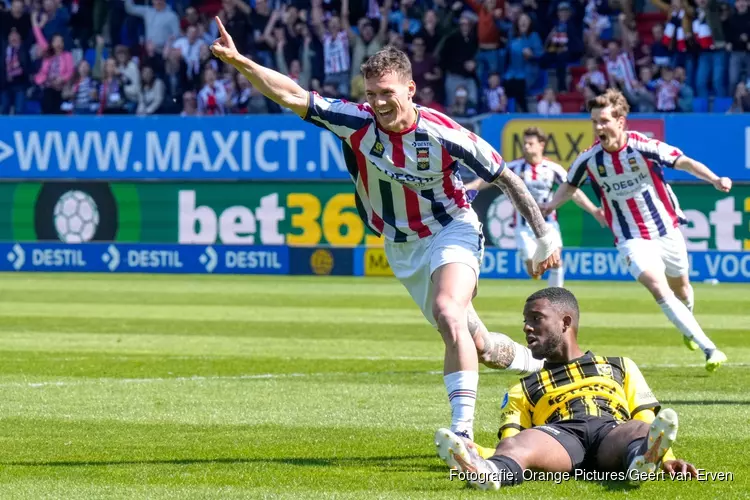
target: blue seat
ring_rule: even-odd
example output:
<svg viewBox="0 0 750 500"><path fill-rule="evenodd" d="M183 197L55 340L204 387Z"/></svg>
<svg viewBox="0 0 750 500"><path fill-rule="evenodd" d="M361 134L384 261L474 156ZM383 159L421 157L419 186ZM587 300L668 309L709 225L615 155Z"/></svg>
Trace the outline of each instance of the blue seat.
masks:
<svg viewBox="0 0 750 500"><path fill-rule="evenodd" d="M693 108L692 112L697 113L705 113L709 111L709 106L708 99L697 97L693 99Z"/></svg>
<svg viewBox="0 0 750 500"><path fill-rule="evenodd" d="M712 111L715 113L725 113L731 108L733 100L731 97L716 97L713 102Z"/></svg>
<svg viewBox="0 0 750 500"><path fill-rule="evenodd" d="M24 114L30 115L41 114L42 110L41 109L41 104L39 101L28 99L25 104Z"/></svg>
<svg viewBox="0 0 750 500"><path fill-rule="evenodd" d="M514 113L516 110L516 100L513 98L509 98L507 104L507 112L510 113Z"/></svg>
<svg viewBox="0 0 750 500"><path fill-rule="evenodd" d="M533 85L528 91L528 94L533 95L537 95L542 94L548 85L549 76L547 70L540 70L539 75L536 81Z"/></svg>

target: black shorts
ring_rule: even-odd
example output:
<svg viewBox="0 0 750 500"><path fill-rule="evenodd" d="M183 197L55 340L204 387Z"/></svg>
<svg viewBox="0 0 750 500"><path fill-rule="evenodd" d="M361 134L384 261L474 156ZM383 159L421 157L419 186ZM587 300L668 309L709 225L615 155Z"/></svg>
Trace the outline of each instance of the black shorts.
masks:
<svg viewBox="0 0 750 500"><path fill-rule="evenodd" d="M610 417L590 417L586 418L566 420L540 426L532 427L537 430L543 431L558 441L567 451L573 465L572 470L595 470L597 465L597 458L596 454L600 444L604 439L619 423Z"/></svg>

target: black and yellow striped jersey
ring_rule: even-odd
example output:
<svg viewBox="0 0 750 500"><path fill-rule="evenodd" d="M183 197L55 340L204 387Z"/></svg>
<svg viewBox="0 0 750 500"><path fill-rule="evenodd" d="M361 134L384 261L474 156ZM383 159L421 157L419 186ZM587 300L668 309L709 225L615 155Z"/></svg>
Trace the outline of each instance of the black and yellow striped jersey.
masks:
<svg viewBox="0 0 750 500"><path fill-rule="evenodd" d="M628 358L595 356L591 351L566 364L546 364L542 370L524 378L507 393L503 399L501 421L498 437L502 439L516 434L525 429L564 420L576 419L588 416L610 416L620 422L635 419L650 422L659 409L659 404L635 363Z"/></svg>

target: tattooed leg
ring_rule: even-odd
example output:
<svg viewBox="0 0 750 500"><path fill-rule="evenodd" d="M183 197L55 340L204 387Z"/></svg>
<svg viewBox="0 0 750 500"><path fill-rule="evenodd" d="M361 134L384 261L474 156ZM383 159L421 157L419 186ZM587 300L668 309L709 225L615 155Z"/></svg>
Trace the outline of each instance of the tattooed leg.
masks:
<svg viewBox="0 0 750 500"><path fill-rule="evenodd" d="M489 331L478 316L472 304L469 304L468 315L468 327L477 349L479 361L489 368L507 370L515 373L526 374L537 371L542 368L543 361L534 359L529 350L524 346L515 342L509 337L503 334Z"/></svg>

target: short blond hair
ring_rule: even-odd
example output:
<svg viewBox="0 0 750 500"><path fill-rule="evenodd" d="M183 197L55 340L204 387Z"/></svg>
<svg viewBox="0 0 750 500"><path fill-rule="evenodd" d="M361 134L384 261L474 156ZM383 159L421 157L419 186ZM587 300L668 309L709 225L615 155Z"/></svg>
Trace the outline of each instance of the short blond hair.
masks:
<svg viewBox="0 0 750 500"><path fill-rule="evenodd" d="M612 107L612 115L614 118L627 117L630 110L630 107L624 95L619 90L613 89L608 89L604 94L594 97L587 102L587 110L590 112L595 109L599 109L608 107Z"/></svg>

